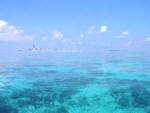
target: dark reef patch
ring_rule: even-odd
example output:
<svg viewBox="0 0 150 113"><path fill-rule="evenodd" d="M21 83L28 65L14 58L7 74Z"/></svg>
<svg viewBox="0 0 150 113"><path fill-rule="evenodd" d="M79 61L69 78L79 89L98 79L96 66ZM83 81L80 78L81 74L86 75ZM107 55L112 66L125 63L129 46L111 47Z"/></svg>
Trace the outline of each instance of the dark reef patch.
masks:
<svg viewBox="0 0 150 113"><path fill-rule="evenodd" d="M79 97L78 102L78 106L88 106L89 104L87 97L83 96L84 97Z"/></svg>
<svg viewBox="0 0 150 113"><path fill-rule="evenodd" d="M69 113L65 107L61 107L57 109L56 112L57 113Z"/></svg>
<svg viewBox="0 0 150 113"><path fill-rule="evenodd" d="M57 100L61 103L63 103L67 100L71 99L72 96L79 92L77 89L70 89L62 91L59 95L59 100Z"/></svg>
<svg viewBox="0 0 150 113"><path fill-rule="evenodd" d="M92 99L92 101L97 103L98 102L102 99L101 98L99 95L94 95Z"/></svg>
<svg viewBox="0 0 150 113"><path fill-rule="evenodd" d="M57 86L55 89L50 87L52 87L47 84L43 82L44 83L35 83L39 85L37 85L37 88L35 84L34 87L30 88L28 88L20 90L14 89L12 93L11 94L11 99L15 101L16 106L22 109L23 108L27 108L32 105L33 107L34 105L35 109L38 108L39 108L44 105L46 107L57 108L59 106L58 104L62 105L63 103L67 103L71 100L72 96L79 92L79 90L75 87L69 86L68 84L64 87L60 88L60 87ZM55 113L68 113L63 111L68 111L64 109L66 108L61 107L63 108L59 108L58 112ZM63 84L59 84L57 85L61 85ZM58 89L56 88L58 87Z"/></svg>
<svg viewBox="0 0 150 113"><path fill-rule="evenodd" d="M1 105L6 104L7 104L7 98L2 96L0 96L0 105L3 104Z"/></svg>
<svg viewBox="0 0 150 113"><path fill-rule="evenodd" d="M111 85L115 87L112 87L110 93L111 91L111 96L115 99L116 103L122 108L128 108L130 106L140 108L146 108L150 107L150 92L147 88L149 87L150 83L150 82L141 80L124 80L114 79L116 80L112 80L110 83L114 85ZM108 81L110 81L109 79Z"/></svg>
<svg viewBox="0 0 150 113"><path fill-rule="evenodd" d="M127 108L129 105L129 98L125 97L127 96L123 96L119 98L117 99L119 100L117 100L120 107L123 108Z"/></svg>
<svg viewBox="0 0 150 113"><path fill-rule="evenodd" d="M69 105L73 107L77 105L77 102L76 101L72 101L72 100L68 102L68 106Z"/></svg>
<svg viewBox="0 0 150 113"><path fill-rule="evenodd" d="M0 104L0 113L18 113L18 110L14 108L10 107L12 106L6 105L5 104L3 105Z"/></svg>
<svg viewBox="0 0 150 113"><path fill-rule="evenodd" d="M117 104L118 104L120 108L128 108L126 107L130 106L129 99L130 98L127 94L127 90L125 89L121 89L113 88L111 91L111 95L115 100Z"/></svg>
<svg viewBox="0 0 150 113"><path fill-rule="evenodd" d="M144 82L141 86L141 82L140 84L135 84L131 85L130 89L131 91L132 96L134 101L133 105L136 107L143 107L141 108L146 107L150 107L150 93L146 88L145 86L144 88Z"/></svg>

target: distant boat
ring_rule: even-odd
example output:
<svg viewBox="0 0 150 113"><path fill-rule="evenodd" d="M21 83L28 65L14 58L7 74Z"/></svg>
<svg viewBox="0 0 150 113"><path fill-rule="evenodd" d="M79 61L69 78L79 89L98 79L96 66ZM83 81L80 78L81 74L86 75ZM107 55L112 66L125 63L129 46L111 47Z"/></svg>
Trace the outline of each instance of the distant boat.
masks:
<svg viewBox="0 0 150 113"><path fill-rule="evenodd" d="M62 52L69 53L67 52L72 53L72 52L75 53L81 53L83 51L81 50L67 50L63 49L59 50L55 49L39 49L35 47L37 46L33 45L31 49L19 50L17 51L24 52L60 52L64 53Z"/></svg>
<svg viewBox="0 0 150 113"><path fill-rule="evenodd" d="M28 50L31 51L33 52L38 50L35 46L34 44L31 49Z"/></svg>
<svg viewBox="0 0 150 113"><path fill-rule="evenodd" d="M23 50L17 50L20 51L31 52L35 52L39 50L34 46L36 45L33 45L31 49Z"/></svg>

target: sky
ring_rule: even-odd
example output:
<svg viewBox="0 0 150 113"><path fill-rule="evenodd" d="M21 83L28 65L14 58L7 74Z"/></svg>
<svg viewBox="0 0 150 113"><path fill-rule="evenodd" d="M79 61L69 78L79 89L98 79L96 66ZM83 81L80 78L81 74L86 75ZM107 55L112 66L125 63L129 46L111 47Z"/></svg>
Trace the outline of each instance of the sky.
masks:
<svg viewBox="0 0 150 113"><path fill-rule="evenodd" d="M47 49L81 49L85 51L96 51L110 49L118 49L135 50L133 51L142 50L150 50L150 1L148 0L81 0L31 0L1 0L0 3L0 51L15 51L19 49L27 49L32 47L32 44L35 44L38 48Z"/></svg>

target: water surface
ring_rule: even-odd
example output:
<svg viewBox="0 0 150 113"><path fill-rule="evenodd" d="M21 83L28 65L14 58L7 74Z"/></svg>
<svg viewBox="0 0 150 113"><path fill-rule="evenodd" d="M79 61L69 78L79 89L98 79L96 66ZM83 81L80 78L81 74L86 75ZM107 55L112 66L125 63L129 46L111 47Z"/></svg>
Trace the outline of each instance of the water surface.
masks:
<svg viewBox="0 0 150 113"><path fill-rule="evenodd" d="M0 113L150 113L150 56L141 54L135 55L126 55L120 52L106 52L104 53L98 53L92 54L86 53L18 53L9 56L1 55L0 64Z"/></svg>

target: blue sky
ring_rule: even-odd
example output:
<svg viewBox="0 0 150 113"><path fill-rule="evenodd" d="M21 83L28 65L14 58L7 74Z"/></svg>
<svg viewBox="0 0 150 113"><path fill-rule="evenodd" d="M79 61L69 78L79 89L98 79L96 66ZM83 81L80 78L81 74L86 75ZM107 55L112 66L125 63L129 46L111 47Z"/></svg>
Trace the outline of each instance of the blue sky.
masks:
<svg viewBox="0 0 150 113"><path fill-rule="evenodd" d="M109 48L117 49L148 50L150 47L150 1L148 0L81 0L42 0L44 1L38 0L1 0L0 7L0 50L14 50L22 48L30 48L34 42L39 48L60 49L77 49L90 50L111 49Z"/></svg>

